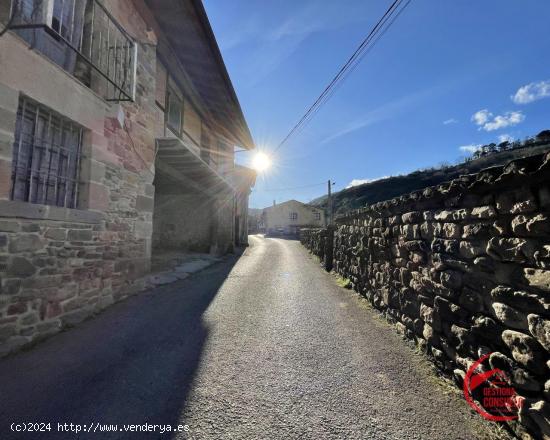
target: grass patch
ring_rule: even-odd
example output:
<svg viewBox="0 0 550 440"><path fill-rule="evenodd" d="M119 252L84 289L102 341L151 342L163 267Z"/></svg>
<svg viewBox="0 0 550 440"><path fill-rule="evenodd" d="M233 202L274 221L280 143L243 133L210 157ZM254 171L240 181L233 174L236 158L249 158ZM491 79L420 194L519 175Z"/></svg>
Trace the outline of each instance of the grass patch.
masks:
<svg viewBox="0 0 550 440"><path fill-rule="evenodd" d="M349 279L339 276L341 275L336 275L336 284L341 287L348 289L351 289L352 287L351 279L350 281Z"/></svg>

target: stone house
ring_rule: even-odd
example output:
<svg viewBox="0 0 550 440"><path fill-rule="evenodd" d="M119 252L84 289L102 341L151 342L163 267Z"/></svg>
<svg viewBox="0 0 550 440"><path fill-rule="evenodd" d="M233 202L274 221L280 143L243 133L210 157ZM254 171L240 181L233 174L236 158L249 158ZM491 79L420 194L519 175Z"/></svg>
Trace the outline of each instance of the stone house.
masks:
<svg viewBox="0 0 550 440"><path fill-rule="evenodd" d="M220 253L231 251L236 243L244 242L245 229L235 230L246 216L248 195L254 179L242 179L243 169L235 173L234 148L251 149L255 147L201 1L199 0L16 0L0 2L0 29L9 28L0 38L0 354L6 353L76 322L145 287L145 277L156 253L187 250Z"/></svg>
<svg viewBox="0 0 550 440"><path fill-rule="evenodd" d="M301 228L318 227L325 226L325 214L323 210L295 200L291 200L282 203L276 204L274 200L273 206L263 209L260 219L259 227L261 232L268 234L289 235L297 235Z"/></svg>

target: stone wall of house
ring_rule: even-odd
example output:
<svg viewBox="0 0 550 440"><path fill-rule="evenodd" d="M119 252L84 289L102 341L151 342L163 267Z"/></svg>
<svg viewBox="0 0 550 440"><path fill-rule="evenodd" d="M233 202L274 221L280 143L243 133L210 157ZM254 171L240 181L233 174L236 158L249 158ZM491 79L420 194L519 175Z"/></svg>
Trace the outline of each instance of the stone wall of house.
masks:
<svg viewBox="0 0 550 440"><path fill-rule="evenodd" d="M503 167L495 167L474 175L463 176L450 182L358 210L338 219L333 242L335 272L350 281L353 288L363 295L408 337L415 340L440 368L453 375L460 384L469 367L484 354L490 353L489 364L506 372L518 394L525 398L518 422L511 422L512 427L521 435L539 438L550 434L550 154L515 161ZM322 255L322 231L307 231L301 241L317 255Z"/></svg>
<svg viewBox="0 0 550 440"><path fill-rule="evenodd" d="M213 200L201 193L175 194L158 192L155 197L153 244L154 251L174 250L202 252L209 252L213 230L212 220L213 208Z"/></svg>
<svg viewBox="0 0 550 440"><path fill-rule="evenodd" d="M147 27L135 10L131 0L109 3L110 12L139 43L135 102L117 104L108 102L38 52L29 49L25 42L9 31L0 41L0 185L0 356L10 352L60 330L63 326L75 324L112 303L145 288L144 276L149 270L150 264L154 189L153 184L154 171L156 107L154 102L156 57L155 41L146 32ZM78 209L69 209L10 200L12 150L18 101L22 94L76 122L84 128L78 204ZM124 125L117 124L116 113L124 112Z"/></svg>

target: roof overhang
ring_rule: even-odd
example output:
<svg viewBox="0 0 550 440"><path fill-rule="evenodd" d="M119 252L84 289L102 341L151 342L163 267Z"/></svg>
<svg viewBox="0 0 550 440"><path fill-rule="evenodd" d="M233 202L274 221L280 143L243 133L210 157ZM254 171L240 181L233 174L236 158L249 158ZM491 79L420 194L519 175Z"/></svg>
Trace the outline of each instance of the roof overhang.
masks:
<svg viewBox="0 0 550 440"><path fill-rule="evenodd" d="M198 192L210 196L215 197L222 193L233 193L237 190L230 182L210 166L191 148L179 138L157 138L157 152L155 164L156 172L155 178L156 180L155 185L167 187L172 186L175 192Z"/></svg>
<svg viewBox="0 0 550 440"><path fill-rule="evenodd" d="M245 191L249 192L250 190L255 184L257 176L257 172L250 168L240 165L235 165L233 173L233 181L236 188L240 191Z"/></svg>
<svg viewBox="0 0 550 440"><path fill-rule="evenodd" d="M227 141L248 150L255 148L254 143L235 92L204 8L200 0L143 0L157 23L174 56L178 59L180 65L189 79L211 119L212 128L219 132ZM163 38L158 40L161 47Z"/></svg>

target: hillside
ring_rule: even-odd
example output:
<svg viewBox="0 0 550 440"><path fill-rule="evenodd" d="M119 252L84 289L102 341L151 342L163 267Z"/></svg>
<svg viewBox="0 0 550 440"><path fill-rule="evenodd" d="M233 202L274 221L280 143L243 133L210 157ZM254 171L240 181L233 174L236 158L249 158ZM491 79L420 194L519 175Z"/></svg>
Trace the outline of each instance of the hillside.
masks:
<svg viewBox="0 0 550 440"><path fill-rule="evenodd" d="M550 150L550 141L547 137L542 141L535 138L513 148L500 151L492 151L482 156L477 155L465 162L457 165L416 171L405 175L394 176L342 190L333 194L334 211L336 215L371 204L427 187L451 180L462 175L476 173L483 169L494 166L503 165L510 161L520 158L543 153ZM317 207L326 208L327 195L311 200L310 204Z"/></svg>

